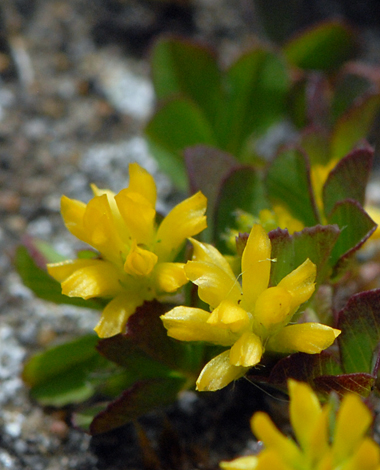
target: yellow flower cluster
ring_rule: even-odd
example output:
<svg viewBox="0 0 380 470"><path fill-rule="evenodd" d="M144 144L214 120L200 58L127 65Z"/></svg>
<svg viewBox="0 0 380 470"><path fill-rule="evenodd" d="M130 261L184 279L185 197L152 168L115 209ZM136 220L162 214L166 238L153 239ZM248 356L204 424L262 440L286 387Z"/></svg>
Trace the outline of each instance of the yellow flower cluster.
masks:
<svg viewBox="0 0 380 470"><path fill-rule="evenodd" d="M173 262L188 237L194 236L206 228L206 197L199 192L175 206L157 227L156 220L156 187L153 177L136 163L129 166L130 179L129 186L116 195L111 191L99 189L93 185L94 198L87 204L63 196L61 202L61 212L67 228L76 237L99 251L99 257L92 259L76 259L48 265L48 272L61 283L63 293L71 297L80 297L84 299L99 297L110 299L95 330L100 337L108 337L121 333L129 317L142 303L175 291L188 281L184 271L184 263Z"/></svg>
<svg viewBox="0 0 380 470"><path fill-rule="evenodd" d="M380 470L380 450L378 444L365 435L372 421L371 413L358 396L353 394L347 394L343 399L335 420L333 410L330 404L321 406L316 395L307 384L290 380L289 384L290 402L290 419L297 443L280 432L272 422L267 414L259 412L254 415L251 421L252 430L258 439L264 443L265 449L256 456L248 456L236 459L230 462L222 462L220 465L223 470L375 470Z"/></svg>
<svg viewBox="0 0 380 470"><path fill-rule="evenodd" d="M289 324L298 308L311 297L315 288L316 267L309 259L281 280L277 286L269 287L271 264L271 243L262 225L254 224L241 259L241 285L232 271L231 267L221 253L211 245L192 240L194 251L193 260L188 262L185 267L186 276L198 286L198 294L201 300L209 304L211 312L202 309L183 306L176 307L161 317L170 337L185 341L205 341L229 348L208 362L201 372L197 382L197 389L201 391L208 390L213 391L222 388L232 381L244 375L248 369L260 363L264 350L287 354L299 351L311 354L319 353L333 343L340 331L318 323Z"/></svg>

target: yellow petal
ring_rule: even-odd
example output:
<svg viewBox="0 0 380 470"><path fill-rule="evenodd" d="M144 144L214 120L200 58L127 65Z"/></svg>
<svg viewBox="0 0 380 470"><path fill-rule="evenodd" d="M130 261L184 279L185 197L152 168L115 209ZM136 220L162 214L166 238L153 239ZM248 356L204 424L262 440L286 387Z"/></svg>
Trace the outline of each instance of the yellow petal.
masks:
<svg viewBox="0 0 380 470"><path fill-rule="evenodd" d="M207 199L200 191L190 198L186 199L172 209L159 226L156 237L156 247L155 251L161 261L172 261L175 257L187 238L191 237L199 233L207 227L205 212L206 211Z"/></svg>
<svg viewBox="0 0 380 470"><path fill-rule="evenodd" d="M308 258L303 264L282 279L278 285L289 291L292 295L293 299L291 307L291 310L295 310L303 303L309 299L313 293L315 289L316 267Z"/></svg>
<svg viewBox="0 0 380 470"><path fill-rule="evenodd" d="M152 243L155 231L155 222L156 212L154 206L151 205L151 202L138 192L132 192L129 187L119 192L115 197L116 203L130 235L133 238L137 240L139 244L150 244Z"/></svg>
<svg viewBox="0 0 380 470"><path fill-rule="evenodd" d="M100 262L102 267L105 262L100 260L86 259L77 259L75 260L68 260L60 262L47 264L47 268L48 272L53 278L59 282L63 282L76 271L82 268L96 265Z"/></svg>
<svg viewBox="0 0 380 470"><path fill-rule="evenodd" d="M65 225L70 232L77 238L86 243L89 243L89 239L88 234L84 228L83 223L83 219L86 208L86 204L82 202L77 200L71 199L65 196L62 196L61 201L61 212Z"/></svg>
<svg viewBox="0 0 380 470"><path fill-rule="evenodd" d="M288 465L280 454L274 450L270 449L265 449L259 453L258 458L257 467L253 470L293 470L296 468L292 464Z"/></svg>
<svg viewBox="0 0 380 470"><path fill-rule="evenodd" d="M162 314L161 318L165 327L168 331L168 336L183 341L204 341L225 346L229 346L235 342L237 338L229 330L216 327L207 323L210 314L202 309L178 306L163 315Z"/></svg>
<svg viewBox="0 0 380 470"><path fill-rule="evenodd" d="M245 456L233 460L231 461L223 461L219 464L222 470L255 470L258 462L258 458L255 456Z"/></svg>
<svg viewBox="0 0 380 470"><path fill-rule="evenodd" d="M230 363L236 366L251 367L259 363L261 359L263 352L263 348L262 343L260 338L253 333L246 331L239 339L231 348L230 357Z"/></svg>
<svg viewBox="0 0 380 470"><path fill-rule="evenodd" d="M215 308L224 300L229 300L237 305L241 298L241 289L240 285L234 276L214 264L199 261L189 261L185 266L185 273L190 280L198 286L198 294L201 300L202 300L211 306L211 308Z"/></svg>
<svg viewBox="0 0 380 470"><path fill-rule="evenodd" d="M243 376L249 368L245 367L239 367L235 366L230 363L230 351L227 350L214 358L205 365L198 378L196 384L196 389L200 391L215 391L224 387L233 381Z"/></svg>
<svg viewBox="0 0 380 470"><path fill-rule="evenodd" d="M369 410L362 402L359 396L352 394L347 394L343 399L337 418L334 432L333 449L334 458L337 463L341 462L351 454L358 446L361 440L366 432L372 421L372 416Z"/></svg>
<svg viewBox="0 0 380 470"><path fill-rule="evenodd" d="M344 470L379 470L380 466L380 454L379 445L369 438L367 436L362 442L359 447L350 460L348 464L344 466Z"/></svg>
<svg viewBox="0 0 380 470"><path fill-rule="evenodd" d="M114 265L106 261L97 260L93 260L93 263L76 270L66 279L61 283L62 293L70 297L80 297L84 299L88 299L94 297L112 297L120 293L121 288L117 270Z"/></svg>
<svg viewBox="0 0 380 470"><path fill-rule="evenodd" d="M250 319L246 311L240 307L236 303L226 300L221 302L219 306L215 308L208 318L207 323L222 328L227 328L234 332L238 332L249 326Z"/></svg>
<svg viewBox="0 0 380 470"><path fill-rule="evenodd" d="M249 311L252 311L259 295L268 287L271 265L270 254L271 256L271 243L266 233L261 225L255 224L252 228L245 248L242 257L242 276L243 302L242 307Z"/></svg>
<svg viewBox="0 0 380 470"><path fill-rule="evenodd" d="M218 267L228 275L231 279L235 280L235 275L232 269L230 264L224 255L221 254L215 247L211 245L206 243L202 243L194 239L190 239L193 246L193 254L192 259L193 261L202 262L209 264L214 265Z"/></svg>
<svg viewBox="0 0 380 470"><path fill-rule="evenodd" d="M154 284L155 284L157 293L173 293L189 281L185 274L184 267L185 265L182 263L158 263L155 268L153 273L154 277Z"/></svg>
<svg viewBox="0 0 380 470"><path fill-rule="evenodd" d="M86 207L83 219L83 226L88 235L88 243L99 251L108 259L116 263L120 263L120 254L124 249L124 245L117 230L107 195L103 194L102 196L97 196L90 200Z"/></svg>
<svg viewBox="0 0 380 470"><path fill-rule="evenodd" d="M321 456L329 453L330 451L329 443L330 437L329 430L329 426L331 411L330 405L325 405L322 409L322 411L312 430L310 430L308 445L309 447L304 449L307 455L308 461L313 462L321 462Z"/></svg>
<svg viewBox="0 0 380 470"><path fill-rule="evenodd" d="M108 303L103 312L100 320L94 329L100 338L107 338L123 332L128 319L135 311L137 307L143 304L144 300L135 294L134 293L128 294L122 293Z"/></svg>
<svg viewBox="0 0 380 470"><path fill-rule="evenodd" d="M294 465L294 468L298 468L295 462L302 460L302 454L300 450L293 441L282 434L273 423L267 414L263 412L256 412L251 419L251 427L253 432L258 439L263 441L264 445L268 450L272 450L282 456L284 462L289 463Z"/></svg>
<svg viewBox="0 0 380 470"><path fill-rule="evenodd" d="M139 247L136 243L136 240L133 240L132 246L128 255L125 262L124 267L125 272L134 276L148 276L153 270L157 262L157 255L149 251Z"/></svg>
<svg viewBox="0 0 380 470"><path fill-rule="evenodd" d="M154 208L156 204L157 193L156 189L156 185L153 177L143 168L139 164L135 163L131 163L129 166L129 172L130 180L128 188L131 192L138 193L145 197L144 198L148 200L152 208Z"/></svg>
<svg viewBox="0 0 380 470"><path fill-rule="evenodd" d="M302 352L310 354L317 354L331 345L334 341L336 337L340 334L340 330L334 329L325 325L317 323L302 323L288 326L284 328L277 334L269 338L266 348L268 350L276 352L285 353Z"/></svg>
<svg viewBox="0 0 380 470"><path fill-rule="evenodd" d="M311 438L322 413L321 406L317 397L308 384L289 380L288 384L290 396L290 420L298 442L306 453L310 452L311 442Z"/></svg>
<svg viewBox="0 0 380 470"><path fill-rule="evenodd" d="M254 313L254 317L257 322L262 325L268 330L273 327L285 322L286 324L289 315L292 302L292 296L287 290L279 286L272 287L265 290L260 294L256 302Z"/></svg>

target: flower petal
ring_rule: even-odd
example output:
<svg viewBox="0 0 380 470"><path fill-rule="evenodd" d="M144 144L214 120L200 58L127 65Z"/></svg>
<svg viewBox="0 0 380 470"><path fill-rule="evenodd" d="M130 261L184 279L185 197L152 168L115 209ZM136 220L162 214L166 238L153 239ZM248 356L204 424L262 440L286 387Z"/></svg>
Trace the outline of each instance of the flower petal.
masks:
<svg viewBox="0 0 380 470"><path fill-rule="evenodd" d="M198 378L196 384L196 389L200 391L215 391L224 387L233 381L243 376L250 367L239 367L235 366L230 363L230 351L228 350L215 357L205 365Z"/></svg>
<svg viewBox="0 0 380 470"><path fill-rule="evenodd" d="M272 450L280 455L285 463L289 463L292 467L297 468L295 464L298 461L302 461L302 453L293 440L287 437L280 432L266 413L262 412L256 412L251 419L251 427L253 432L258 439L263 441L265 446L269 451Z"/></svg>
<svg viewBox="0 0 380 470"><path fill-rule="evenodd" d="M173 208L161 223L157 231L156 240L157 245L155 251L161 261L172 261L187 238L194 236L203 230L207 227L205 212L206 211L207 199L200 191L189 198L186 199Z"/></svg>
<svg viewBox="0 0 380 470"><path fill-rule="evenodd" d="M215 309L223 300L229 300L236 304L241 300L241 289L240 285L234 276L228 273L215 264L208 263L200 261L189 261L185 266L185 273L190 280L198 286L198 297Z"/></svg>
<svg viewBox="0 0 380 470"><path fill-rule="evenodd" d="M219 464L222 470L255 470L258 462L258 458L257 457L252 455L253 456L246 456L235 459L231 461L223 461Z"/></svg>
<svg viewBox="0 0 380 470"><path fill-rule="evenodd" d="M331 345L334 341L336 337L340 334L340 330L334 329L325 325L317 323L305 323L301 324L291 325L284 328L277 334L269 338L266 348L268 350L276 352L285 353L302 352L310 354L317 354Z"/></svg>
<svg viewBox="0 0 380 470"><path fill-rule="evenodd" d="M304 452L308 454L311 449L311 438L322 413L321 406L317 397L308 384L295 381L296 380L289 380L288 384L290 396L290 420L296 437Z"/></svg>
<svg viewBox="0 0 380 470"><path fill-rule="evenodd" d="M193 246L193 253L192 260L209 264L217 266L227 274L231 279L235 280L235 275L230 265L225 256L220 253L215 247L211 245L206 243L202 243L194 239L190 239Z"/></svg>
<svg viewBox="0 0 380 470"><path fill-rule="evenodd" d="M72 274L61 283L62 293L70 297L80 297L84 299L88 299L94 297L112 297L120 293L121 288L117 270L114 265L106 261L98 260L87 260L92 262L85 266L75 270ZM78 266L80 263L73 263ZM51 267L49 271L53 272ZM68 268L67 264L64 269Z"/></svg>
<svg viewBox="0 0 380 470"><path fill-rule="evenodd" d="M354 454L347 465L344 468L344 470L379 470L380 466L380 452L379 445L369 438L367 437L361 442L360 446Z"/></svg>
<svg viewBox="0 0 380 470"><path fill-rule="evenodd" d="M124 221L129 233L132 238L136 239L139 244L144 244L148 245L152 243L154 236L156 211L154 206L151 205L151 202L138 192L132 192L129 187L119 192L115 197L117 206Z"/></svg>
<svg viewBox="0 0 380 470"><path fill-rule="evenodd" d="M71 199L65 196L61 196L61 212L65 225L70 232L77 238L86 243L89 243L89 238L87 233L83 226L83 219L86 208L86 204L82 202L77 200Z"/></svg>
<svg viewBox="0 0 380 470"><path fill-rule="evenodd" d="M129 252L124 265L124 270L125 272L134 276L148 276L153 270L157 262L157 255L148 250L138 247L135 238L132 243L132 246Z"/></svg>
<svg viewBox="0 0 380 470"><path fill-rule="evenodd" d="M284 459L279 453L272 449L263 449L258 456L258 461L257 465L253 470L294 470L293 465L287 465L284 460Z"/></svg>
<svg viewBox="0 0 380 470"><path fill-rule="evenodd" d="M150 173L148 172L137 163L130 163L129 166L129 172L130 180L128 188L131 192L138 193L142 195L143 197L149 201L150 205L154 208L156 204L157 195L156 186L154 179Z"/></svg>
<svg viewBox="0 0 380 470"><path fill-rule="evenodd" d="M207 323L210 313L198 308L184 307L180 306L176 307L160 317L165 327L168 331L168 336L184 341L204 341L224 346L229 346L235 342L237 338L227 329L223 329Z"/></svg>
<svg viewBox="0 0 380 470"><path fill-rule="evenodd" d="M303 303L309 299L313 293L315 289L316 267L308 258L305 262L282 279L277 286L282 287L292 294L293 299L291 307L292 313Z"/></svg>
<svg viewBox="0 0 380 470"><path fill-rule="evenodd" d="M182 263L158 263L155 268L153 273L154 279L154 283L156 287L156 292L161 293L170 293L174 292L187 283L188 279L185 274L184 267L185 265Z"/></svg>
<svg viewBox="0 0 380 470"><path fill-rule="evenodd" d="M271 243L265 231L261 225L255 224L252 228L245 248L242 257L242 284L243 294L242 307L249 311L253 311L258 296L268 287L271 265L270 254L271 256Z"/></svg>
<svg viewBox="0 0 380 470"><path fill-rule="evenodd" d="M221 302L219 306L213 310L208 319L207 323L217 326L220 328L227 328L236 333L247 328L250 322L250 318L246 311L239 306L235 303L227 300Z"/></svg>
<svg viewBox="0 0 380 470"><path fill-rule="evenodd" d="M230 363L236 366L251 367L259 363L261 359L263 352L263 346L260 338L253 333L246 331L231 348L230 355Z"/></svg>
<svg viewBox="0 0 380 470"><path fill-rule="evenodd" d="M129 318L135 311L137 307L143 304L144 299L133 293L129 294L122 293L110 301L103 311L101 318L97 325L94 329L100 338L107 338L123 332L126 323Z"/></svg>
<svg viewBox="0 0 380 470"><path fill-rule="evenodd" d="M85 267L97 265L99 262L104 263L106 262L101 260L87 259L77 259L75 260L68 260L60 262L47 264L47 268L48 272L53 278L59 282L63 282L76 271Z"/></svg>
<svg viewBox="0 0 380 470"><path fill-rule="evenodd" d="M286 324L289 317L292 301L292 295L285 289L280 286L276 286L264 290L259 296L256 302L254 313L255 320L267 330L269 330L281 324Z"/></svg>
<svg viewBox="0 0 380 470"><path fill-rule="evenodd" d="M357 447L371 423L373 419L369 410L362 402L359 396L352 394L347 394L343 399L337 418L334 432L333 447L333 454L337 462L340 462L347 458Z"/></svg>

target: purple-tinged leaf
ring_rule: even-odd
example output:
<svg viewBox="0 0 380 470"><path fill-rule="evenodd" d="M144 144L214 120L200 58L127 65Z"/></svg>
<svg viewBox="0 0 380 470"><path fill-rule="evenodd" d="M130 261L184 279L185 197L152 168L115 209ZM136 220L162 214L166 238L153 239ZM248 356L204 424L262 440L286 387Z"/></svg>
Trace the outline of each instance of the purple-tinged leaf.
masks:
<svg viewBox="0 0 380 470"><path fill-rule="evenodd" d="M380 289L364 292L355 295L351 297L343 309L338 313L338 328L342 330L342 334L338 337L342 366L347 373L362 372L377 375L378 359L378 347L380 340Z"/></svg>
<svg viewBox="0 0 380 470"><path fill-rule="evenodd" d="M361 99L351 107L337 120L331 136L330 149L331 159L337 160L343 157L353 150L362 140L367 138L373 124L376 116L379 112L380 108L380 94L372 94Z"/></svg>
<svg viewBox="0 0 380 470"><path fill-rule="evenodd" d="M191 194L200 190L207 198L208 228L211 232L213 228L215 206L222 182L231 171L241 165L232 155L215 148L201 145L187 148L184 152L185 162L189 179Z"/></svg>
<svg viewBox="0 0 380 470"><path fill-rule="evenodd" d="M336 225L318 225L313 227L303 229L301 232L296 232L290 235L287 230L277 229L270 232L269 236L272 246L271 258L277 259L272 263L271 276L271 284L276 285L288 274L302 264L308 257L317 267L317 284L323 282L328 275L330 268L329 261L330 255L339 236L340 232Z"/></svg>
<svg viewBox="0 0 380 470"><path fill-rule="evenodd" d="M95 417L90 426L90 433L93 435L101 434L121 426L161 406L165 406L175 401L178 393L184 385L185 379L181 377L171 377L172 378L146 380L138 382L124 392L114 401L110 403L104 411L102 411Z"/></svg>
<svg viewBox="0 0 380 470"><path fill-rule="evenodd" d="M270 374L269 382L275 385L286 386L287 380L290 378L300 381L308 382L310 385L314 386L314 380L318 377L328 375L335 375L342 374L342 370L341 367L336 359L328 353L324 352L317 354L296 353L282 359L274 366Z"/></svg>
<svg viewBox="0 0 380 470"><path fill-rule="evenodd" d="M341 159L328 176L323 188L323 197L324 211L327 218L337 202L347 199L352 199L357 201L364 206L366 189L372 167L373 159L373 150L369 148L367 149L358 149L354 150L345 157Z"/></svg>
<svg viewBox="0 0 380 470"><path fill-rule="evenodd" d="M265 182L269 198L274 203L278 203L286 206L295 218L301 221L307 226L312 226L318 223L317 211L311 186L310 173L310 166L307 157L301 150L294 148L288 148L281 151L272 162L268 169Z"/></svg>
<svg viewBox="0 0 380 470"><path fill-rule="evenodd" d="M290 63L303 69L310 70L321 70L328 71L336 69L340 66L352 56L355 50L355 42L353 32L348 26L336 21L327 21L313 26L291 38L285 46L284 50L286 57Z"/></svg>
<svg viewBox="0 0 380 470"><path fill-rule="evenodd" d="M256 215L263 209L268 206L264 193L263 183L260 176L256 170L251 167L241 167L231 171L224 181L221 186L216 205L215 213L214 232L214 237L217 247L222 251L226 251L226 246L222 235L230 228L236 228L236 211L239 209L251 214Z"/></svg>
<svg viewBox="0 0 380 470"><path fill-rule="evenodd" d="M336 203L328 218L328 223L337 225L341 229L341 233L332 251L331 258L331 266L334 266L335 271L334 275L337 276L345 270L352 257L356 252L376 229L376 224L368 215L357 201L347 199L347 200Z"/></svg>
<svg viewBox="0 0 380 470"><path fill-rule="evenodd" d="M334 392L341 396L342 396L349 392L355 393L363 397L369 396L375 384L376 377L370 374L362 373L351 373L353 374L331 375L326 375L314 378L314 385L317 391L326 395L331 394L329 393Z"/></svg>

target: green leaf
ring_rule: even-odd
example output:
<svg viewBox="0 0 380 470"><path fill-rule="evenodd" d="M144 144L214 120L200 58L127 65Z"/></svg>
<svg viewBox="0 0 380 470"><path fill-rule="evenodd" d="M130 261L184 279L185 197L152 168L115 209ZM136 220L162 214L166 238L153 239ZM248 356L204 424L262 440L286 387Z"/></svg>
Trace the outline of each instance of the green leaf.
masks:
<svg viewBox="0 0 380 470"><path fill-rule="evenodd" d="M66 296L61 293L61 285L48 274L46 270L39 267L35 261L36 253L33 253L33 256L29 253L27 248L23 246L19 246L16 251L15 260L15 266L25 286L32 290L36 296L42 299L59 304L67 304L90 309L101 309L104 305L103 301L91 300L86 300L79 298L73 298ZM41 260L45 259L39 255L38 259L41 265Z"/></svg>
<svg viewBox="0 0 380 470"><path fill-rule="evenodd" d="M286 57L291 64L306 70L318 70L329 71L337 69L345 62L353 56L356 46L354 36L352 30L347 26L339 22L333 21L326 21L310 28L298 34L287 42L284 47L284 52Z"/></svg>
<svg viewBox="0 0 380 470"><path fill-rule="evenodd" d="M351 297L345 306L338 314L338 328L343 330L338 339L342 364L346 372L364 372L377 375L377 370L373 370L378 360L378 345L380 341L380 288L372 291L362 292Z"/></svg>
<svg viewBox="0 0 380 470"><path fill-rule="evenodd" d="M202 109L210 122L215 122L221 91L221 76L215 56L209 49L189 41L172 38L161 38L155 44L152 51L151 60L152 78L156 93L159 100L165 100L176 95L181 95L192 100Z"/></svg>
<svg viewBox="0 0 380 470"><path fill-rule="evenodd" d="M257 137L262 134L273 124L279 120L285 111L285 103L289 80L285 64L280 56L264 49L255 49L245 54L230 67L226 74L226 97L218 111L219 121L216 127L216 133L222 149L226 150L241 160L248 162L249 158L243 155L247 139L253 134Z"/></svg>
<svg viewBox="0 0 380 470"><path fill-rule="evenodd" d="M358 101L344 113L337 121L331 136L330 149L331 159L340 159L352 151L357 144L368 136L376 116L380 109L380 94L372 94Z"/></svg>
<svg viewBox="0 0 380 470"><path fill-rule="evenodd" d="M105 410L100 412L94 419L90 427L91 434L95 435L106 432L121 426L161 406L165 406L175 401L177 395L184 385L185 379L181 377L173 377L164 379L155 379L137 382L132 387L127 390L116 400L109 404Z"/></svg>
<svg viewBox="0 0 380 470"><path fill-rule="evenodd" d="M31 395L43 405L58 406L63 406L72 403L77 403L86 400L94 394L95 388L94 382L90 379L95 370L104 365L104 359L97 353L95 346L98 340L96 335L91 334L57 346L35 355L27 361L23 371L23 379L31 388Z"/></svg>
<svg viewBox="0 0 380 470"><path fill-rule="evenodd" d="M363 244L366 241L376 228L376 225L357 201L351 200L346 200L341 202L336 203L328 218L328 224L336 224L341 230L339 238L332 251L330 260L331 266L335 266L336 273L345 269L347 263L353 255Z"/></svg>
<svg viewBox="0 0 380 470"><path fill-rule="evenodd" d="M323 197L324 211L327 217L337 202L347 199L354 199L364 206L367 185L372 167L373 157L373 149L359 149L355 150L339 161L335 167L330 173L323 187Z"/></svg>
<svg viewBox="0 0 380 470"><path fill-rule="evenodd" d="M235 213L237 209L245 211L254 215L258 215L259 211L269 206L265 198L263 185L259 174L251 167L241 167L232 171L222 184L216 206L214 232L214 239L218 248L223 252L227 249L223 236L227 229L237 227Z"/></svg>
<svg viewBox="0 0 380 470"><path fill-rule="evenodd" d="M272 247L271 257L277 260L272 263L271 276L271 284L276 285L288 274L302 264L308 258L317 266L317 285L325 280L328 276L330 270L329 259L340 232L337 226L329 225L318 225L313 227L304 229L300 232L296 232L290 236L287 230L277 229L270 232L269 235L271 241Z"/></svg>
<svg viewBox="0 0 380 470"><path fill-rule="evenodd" d="M329 136L326 130L319 127L312 126L308 128L302 133L300 141L300 146L305 152L310 161L311 166L320 165L324 166L328 164L330 160Z"/></svg>
<svg viewBox="0 0 380 470"><path fill-rule="evenodd" d="M187 171L190 183L191 192L194 193L200 190L207 198L207 212L208 216L207 220L208 226L206 230L209 235L207 242L211 242L211 235L213 231L215 206L222 182L230 171L240 165L233 156L218 149L201 145L187 148L184 153ZM202 234L202 239L205 240L205 230ZM213 170L210 172L210 167Z"/></svg>
<svg viewBox="0 0 380 470"><path fill-rule="evenodd" d="M279 203L288 207L293 216L304 223L307 226L312 226L318 223L318 219L316 211L315 203L311 188L310 173L309 163L304 153L297 149L293 148L289 148L282 151L278 154L269 167L265 181L268 194L273 203Z"/></svg>
<svg viewBox="0 0 380 470"><path fill-rule="evenodd" d="M161 168L165 172L172 178L173 183L183 190L187 185L187 179L182 151L187 147L199 144L207 144L213 146L217 144L214 136L212 127L200 108L193 102L187 99L176 98L169 101L159 108L147 125L145 130L151 149Z"/></svg>

